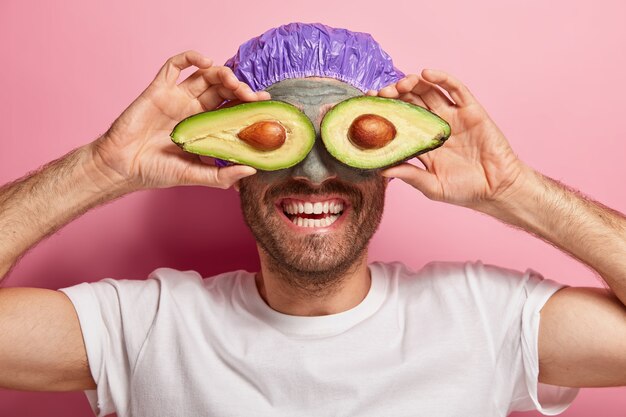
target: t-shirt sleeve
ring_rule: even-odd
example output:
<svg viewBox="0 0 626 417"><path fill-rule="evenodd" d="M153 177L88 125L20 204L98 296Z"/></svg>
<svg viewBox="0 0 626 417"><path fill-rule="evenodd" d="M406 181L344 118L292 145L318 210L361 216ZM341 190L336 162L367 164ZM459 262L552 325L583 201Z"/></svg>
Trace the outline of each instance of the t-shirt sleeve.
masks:
<svg viewBox="0 0 626 417"><path fill-rule="evenodd" d="M526 388L529 397L519 399L521 408L526 405L531 406L545 415L556 415L564 411L572 402L578 394L579 389L562 387L538 383L539 371L538 340L540 317L540 311L551 296L558 290L564 286L550 280L544 279L536 272L530 270L525 273L528 277L528 298L522 310L521 331L521 346ZM528 399L532 401L531 405Z"/></svg>
<svg viewBox="0 0 626 417"><path fill-rule="evenodd" d="M539 370L538 339L541 310L550 297L565 285L542 277L539 273L531 269L521 272L479 263L466 265L466 273L475 277L479 285L484 286L480 291L490 306L492 319L492 332L495 351L499 352L502 363L499 369L503 369L502 380L508 379L511 384L511 401L510 412L536 410L545 415L556 415L564 411L576 397L579 389L547 385L538 382Z"/></svg>
<svg viewBox="0 0 626 417"><path fill-rule="evenodd" d="M98 282L81 284L59 290L66 294L72 302L78 316L92 376L97 385L97 389L85 392L95 414L99 417L124 410L128 402L132 373L143 344L147 337L158 311L160 288L160 282L155 279L141 280L121 280L105 279Z"/></svg>

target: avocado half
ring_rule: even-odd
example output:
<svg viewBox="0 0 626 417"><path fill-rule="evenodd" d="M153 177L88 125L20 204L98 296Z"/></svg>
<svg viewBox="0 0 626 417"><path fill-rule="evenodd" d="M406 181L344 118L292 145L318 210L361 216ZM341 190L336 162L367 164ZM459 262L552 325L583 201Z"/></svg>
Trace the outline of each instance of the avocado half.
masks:
<svg viewBox="0 0 626 417"><path fill-rule="evenodd" d="M312 123L306 115L296 107L283 101L267 100L240 104L235 106L197 114L183 120L175 126L171 134L172 141L187 152L209 156L237 163L248 165L261 170L271 171L290 167L303 160L312 148L315 141L315 130ZM271 150L262 150L254 147L239 138L238 134L247 127L261 121L279 122L285 129L285 140L281 147Z"/></svg>
<svg viewBox="0 0 626 417"><path fill-rule="evenodd" d="M326 148L331 155L348 166L361 169L372 169L389 167L441 146L449 137L451 133L450 126L447 122L435 114L422 107L399 100L372 96L359 96L344 101L338 104L325 114L321 124L321 136ZM349 139L349 131L354 119L365 114L373 114L385 118L395 126L395 137L390 142L383 146L375 149L366 149L356 145Z"/></svg>

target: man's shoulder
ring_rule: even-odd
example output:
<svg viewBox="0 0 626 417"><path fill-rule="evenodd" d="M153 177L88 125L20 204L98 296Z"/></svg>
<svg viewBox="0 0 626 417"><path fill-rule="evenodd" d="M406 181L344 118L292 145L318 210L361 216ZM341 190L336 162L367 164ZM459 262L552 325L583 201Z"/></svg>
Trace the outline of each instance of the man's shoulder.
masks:
<svg viewBox="0 0 626 417"><path fill-rule="evenodd" d="M194 270L182 270L166 267L162 267L156 269L149 274L148 280L155 280L159 282L162 287L166 287L170 290L182 291L200 288L211 290L216 290L220 289L225 290L234 288L241 283L241 281L250 277L253 274L244 270L236 270L219 273L211 276L205 277L199 272Z"/></svg>
<svg viewBox="0 0 626 417"><path fill-rule="evenodd" d="M485 263L479 260L462 262L454 261L432 261L416 269L401 262L374 262L370 266L386 275L388 279L395 281L401 286L412 286L427 287L431 289L444 289L449 292L455 289L464 290L478 290L482 292L505 291L521 287L531 281L539 281L543 280L540 274L530 269L521 271Z"/></svg>
<svg viewBox="0 0 626 417"><path fill-rule="evenodd" d="M396 274L405 275L408 277L417 277L430 276L439 278L467 276L491 276L495 275L502 276L518 276L525 273L511 269L489 264L486 264L479 260L475 261L432 261L427 263L420 267L416 268L399 261L385 262L379 261L373 262L369 265L381 269L390 274Z"/></svg>
<svg viewBox="0 0 626 417"><path fill-rule="evenodd" d="M479 317L483 313L495 322L519 318L528 300L532 300L530 305L542 303L563 285L544 278L532 269L520 271L474 261L475 262L431 262L416 270L400 262L384 263L374 263L375 268L380 268L387 276L394 294L394 298L406 305L408 309L418 311L422 314L438 314L465 317Z"/></svg>
<svg viewBox="0 0 626 417"><path fill-rule="evenodd" d="M100 298L111 299L141 300L154 299L170 296L191 297L195 294L198 295L218 292L225 293L233 291L253 274L247 271L241 270L230 271L207 277L203 277L200 273L194 270L182 270L166 267L161 267L154 270L144 279L127 279L107 278L91 282L84 282L70 287L59 289L64 292L89 297L95 296Z"/></svg>

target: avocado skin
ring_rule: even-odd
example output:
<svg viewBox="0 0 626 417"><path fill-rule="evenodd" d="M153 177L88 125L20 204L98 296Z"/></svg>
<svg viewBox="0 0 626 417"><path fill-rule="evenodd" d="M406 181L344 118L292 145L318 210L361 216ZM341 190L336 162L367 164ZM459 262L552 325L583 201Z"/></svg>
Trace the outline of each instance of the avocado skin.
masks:
<svg viewBox="0 0 626 417"><path fill-rule="evenodd" d="M442 118L425 108L397 99L369 96L357 96L344 101L338 104L325 114L321 124L321 131L322 139L326 148L333 157L345 165L359 170L368 171L386 168L400 164L419 155L433 150L443 145L451 134L450 125ZM348 137L348 129L354 117L366 113L377 114L388 119L395 125L399 135L404 132L403 142L393 144L397 149L399 145L404 145L405 149L395 150L389 155L389 144L382 147L385 151L381 151L377 160L360 162L357 155L374 155L379 150L365 150L353 144ZM428 123L429 130L434 133L420 143L412 143L405 130L412 129L410 120ZM342 117L344 112L346 119L342 125L343 129L337 129L333 119L337 119ZM344 149L338 149L336 142L343 143ZM407 126L397 126L398 121L406 123Z"/></svg>
<svg viewBox="0 0 626 417"><path fill-rule="evenodd" d="M394 162L376 167L372 167L364 168L348 164L347 163L336 158L341 164L354 169L365 172L370 172L384 169L399 165L412 159L422 154L429 152L442 146L448 138L442 138L440 143L436 145L422 150Z"/></svg>
<svg viewBox="0 0 626 417"><path fill-rule="evenodd" d="M170 135L173 142L187 152L214 157L236 163L248 165L261 170L270 171L287 168L295 165L305 158L314 145L316 135L314 125L303 112L291 104L276 100L255 101L193 115L183 120L176 125ZM285 144L275 150L261 150L251 146L236 136L238 132L261 120L274 120L279 122L288 130Z"/></svg>

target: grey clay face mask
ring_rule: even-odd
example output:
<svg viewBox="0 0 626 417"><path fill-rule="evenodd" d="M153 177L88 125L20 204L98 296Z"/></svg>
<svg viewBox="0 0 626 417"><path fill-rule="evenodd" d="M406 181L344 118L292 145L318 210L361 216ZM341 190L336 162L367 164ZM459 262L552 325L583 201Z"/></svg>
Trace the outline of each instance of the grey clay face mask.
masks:
<svg viewBox="0 0 626 417"><path fill-rule="evenodd" d="M349 182L359 182L377 175L377 171L363 171L346 166L335 159L327 152L321 140L320 133L320 126L323 116L333 105L350 98L363 95L361 91L341 81L328 79L287 79L274 84L266 89L271 95L272 100L284 101L301 109L313 123L316 134L316 139L314 147L304 160L293 167L276 171L258 171L256 175L264 182L271 182L283 180L288 177L304 178L315 184L320 184L326 179L335 175L341 180Z"/></svg>

